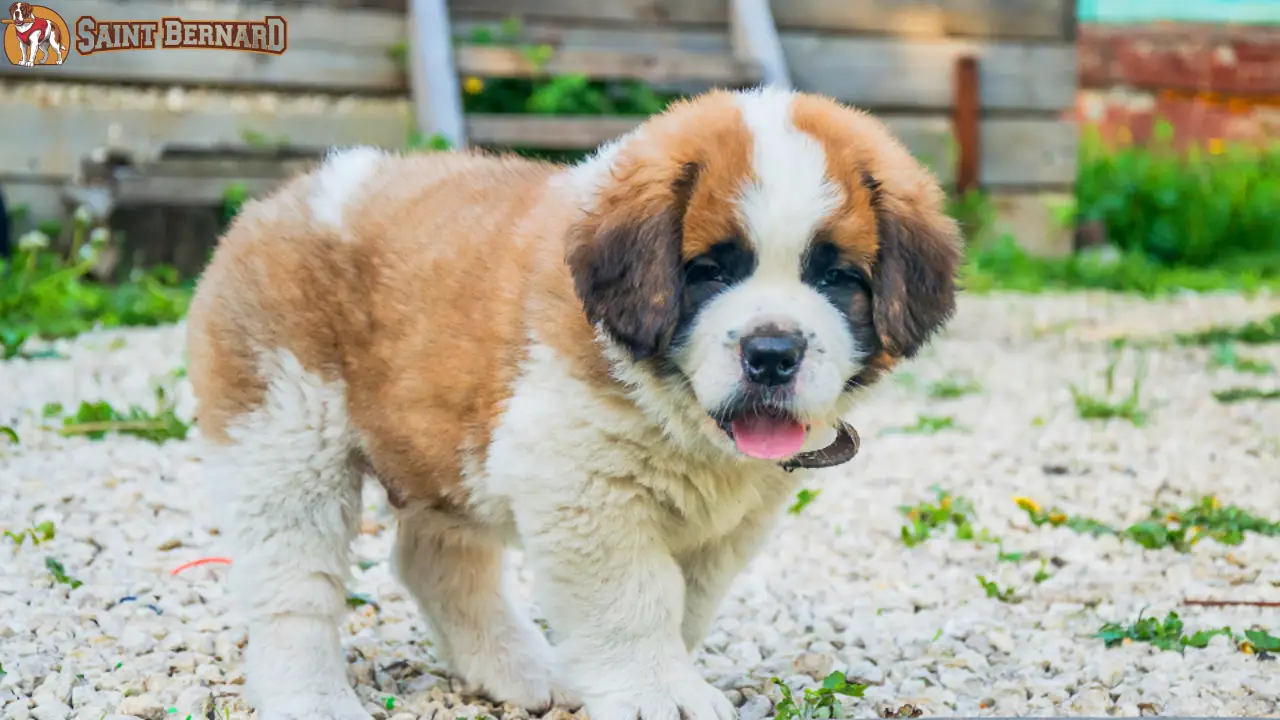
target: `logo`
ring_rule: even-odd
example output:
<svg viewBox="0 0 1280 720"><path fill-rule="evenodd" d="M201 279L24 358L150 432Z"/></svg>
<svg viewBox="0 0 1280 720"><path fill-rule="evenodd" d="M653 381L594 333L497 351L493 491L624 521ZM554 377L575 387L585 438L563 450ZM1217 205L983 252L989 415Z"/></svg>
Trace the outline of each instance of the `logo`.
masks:
<svg viewBox="0 0 1280 720"><path fill-rule="evenodd" d="M266 16L260 21L189 21L168 16L157 21L100 21L90 16L83 16L76 19L75 30L76 50L82 55L111 51L167 49L214 49L280 55L284 53L288 45L286 19L278 16Z"/></svg>
<svg viewBox="0 0 1280 720"><path fill-rule="evenodd" d="M4 20L3 44L6 57L11 64L28 67L51 64L62 65L70 52L70 33L67 25L60 15L47 7L20 1L9 5L8 15Z"/></svg>

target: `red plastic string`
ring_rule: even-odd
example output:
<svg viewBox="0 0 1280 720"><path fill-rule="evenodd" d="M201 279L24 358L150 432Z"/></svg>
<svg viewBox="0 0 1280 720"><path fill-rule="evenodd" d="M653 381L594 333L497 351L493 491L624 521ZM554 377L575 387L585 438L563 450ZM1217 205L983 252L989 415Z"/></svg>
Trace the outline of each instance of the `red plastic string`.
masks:
<svg viewBox="0 0 1280 720"><path fill-rule="evenodd" d="M176 575L185 570L194 567L209 564L231 564L231 559L222 557L206 557L190 561L179 566L171 571L171 575Z"/></svg>

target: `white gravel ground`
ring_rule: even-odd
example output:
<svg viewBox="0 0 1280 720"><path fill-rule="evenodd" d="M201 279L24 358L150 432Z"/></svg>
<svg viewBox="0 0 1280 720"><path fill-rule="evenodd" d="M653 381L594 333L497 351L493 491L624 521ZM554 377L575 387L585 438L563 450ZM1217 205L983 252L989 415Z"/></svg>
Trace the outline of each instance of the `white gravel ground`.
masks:
<svg viewBox="0 0 1280 720"><path fill-rule="evenodd" d="M1224 625L1280 629L1280 610L1181 607L1184 597L1280 600L1280 539L1251 536L1234 548L1206 541L1186 554L1079 536L1068 530L1032 527L1010 499L1020 494L1117 524L1138 520L1155 497L1179 506L1207 493L1273 517L1280 516L1280 402L1218 405L1210 390L1231 385L1277 386L1278 379L1209 370L1207 350L1167 347L1146 350L1148 426L1086 422L1076 416L1068 384L1100 390L1109 337L1161 334L1277 312L1280 301L1188 297L1157 304L1105 296L966 298L949 334L851 417L865 440L860 458L821 479L822 494L800 516L786 516L772 542L735 585L698 660L704 673L741 705L745 720L774 715L769 677L777 674L798 689L836 668L870 683L865 698L848 703L850 714L871 717L910 702L929 715L1280 715L1280 666L1218 638L1205 649L1163 653L1141 643L1109 649L1091 635L1104 623L1179 610L1191 630ZM0 424L13 423L23 440L17 447L0 438L0 528L14 531L48 520L56 523L57 538L37 547L0 540L0 717L46 720L73 718L252 717L241 698L244 629L226 610L225 566L209 565L170 575L176 565L220 550L191 441L156 445L134 438L66 439L39 426L44 403L103 399L148 405L152 386L184 363L181 328L91 334L58 346L70 359L0 362ZM377 490L371 487L352 588L378 602L349 612L343 633L353 679L376 717L396 719L520 715L470 698L433 657L424 624L389 572L390 522ZM899 541L900 505L931 499L935 483L974 500L978 526L1004 538L1005 546L1065 562L1047 582L1032 582L1038 562L998 563L995 549L942 536L910 550ZM955 400L929 400L926 385L942 377L972 377L982 392ZM913 424L918 415L954 416L963 429L932 434L881 434L889 427ZM985 597L976 573L1014 588L1025 599L1010 605ZM53 583L45 557L57 557L82 587ZM1280 344L1246 350L1280 366ZM1132 374L1136 351L1127 351L1119 368L1122 382ZM179 385L180 414L191 414L190 388Z"/></svg>

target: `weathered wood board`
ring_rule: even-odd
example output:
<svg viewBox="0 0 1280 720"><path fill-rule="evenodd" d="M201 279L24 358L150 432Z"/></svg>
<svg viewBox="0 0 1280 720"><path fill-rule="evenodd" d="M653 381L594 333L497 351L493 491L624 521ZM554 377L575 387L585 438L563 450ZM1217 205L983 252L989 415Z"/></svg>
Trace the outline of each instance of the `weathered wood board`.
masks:
<svg viewBox="0 0 1280 720"><path fill-rule="evenodd" d="M311 8L268 9L264 7L221 4L183 13L191 19L217 19L287 12L290 48L282 57L239 53L192 53L158 50L102 53L73 59L63 66L32 68L0 65L0 79L13 77L121 83L158 84L174 83L226 87L402 95L408 89L406 73L389 51L404 39L404 18L374 11L340 12ZM951 74L956 58L970 53L980 58L982 108L994 111L1056 111L1071 107L1076 84L1076 50L1070 43L1029 44L1022 42L846 36L784 31L780 38L791 74L798 88L826 93L869 108L947 109L951 104ZM667 81L701 63L711 84L723 83L735 73L726 30L652 31L591 29L559 30L560 50L607 52L611 57L596 56L601 71L630 64ZM58 7L64 16L93 15L101 19L159 18L173 9L155 0L120 3L109 0L68 0ZM510 69L525 75L511 60L496 62L496 53L480 51L474 63L487 62L490 70ZM561 61L581 70L588 58L569 54ZM529 37L540 41L553 32L532 25ZM679 51L665 64L659 60L663 52Z"/></svg>
<svg viewBox="0 0 1280 720"><path fill-rule="evenodd" d="M318 149L364 143L393 148L405 147L411 114L407 101L390 101L352 108L345 112L304 112L287 108L241 111L226 105L174 112L162 107L136 108L86 105L49 106L0 95L0 116L23 137L34 138L34 142L0 144L0 176L72 177L83 157L104 143L126 150L142 160L158 157L165 146L198 142L206 146L242 144L246 128L261 136L287 138L291 147ZM982 184L992 186L1047 186L1071 184L1075 173L1077 132L1073 122L1053 119L990 118L982 122ZM569 149L589 148L627 131L643 118L471 115L468 134L479 144ZM951 129L948 118L885 114L881 116L918 156L935 168L944 182L952 179Z"/></svg>
<svg viewBox="0 0 1280 720"><path fill-rule="evenodd" d="M796 29L922 37L967 36L1048 39L1066 39L1069 35L1068 21L1073 21L1074 0L772 0L772 10L776 24L784 31ZM513 15L532 20L663 25L725 25L729 16L729 0L451 0L452 13L459 18L483 17L501 18Z"/></svg>

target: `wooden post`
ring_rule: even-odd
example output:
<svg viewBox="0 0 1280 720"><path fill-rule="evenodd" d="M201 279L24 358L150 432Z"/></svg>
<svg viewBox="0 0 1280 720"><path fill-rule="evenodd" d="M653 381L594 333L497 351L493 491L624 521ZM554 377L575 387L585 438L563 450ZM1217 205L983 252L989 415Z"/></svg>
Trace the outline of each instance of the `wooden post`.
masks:
<svg viewBox="0 0 1280 720"><path fill-rule="evenodd" d="M762 84L788 89L793 87L768 0L731 0L730 35L732 50L736 59L755 62L761 70Z"/></svg>
<svg viewBox="0 0 1280 720"><path fill-rule="evenodd" d="M425 136L440 135L456 148L464 147L467 141L460 86L453 56L453 43L445 0L410 0L409 9L408 48L410 81L418 130Z"/></svg>
<svg viewBox="0 0 1280 720"><path fill-rule="evenodd" d="M953 114L953 127L958 147L957 165L955 174L957 191L961 195L978 186L980 178L980 114L980 94L977 57L964 55L956 60L954 84L955 94Z"/></svg>

